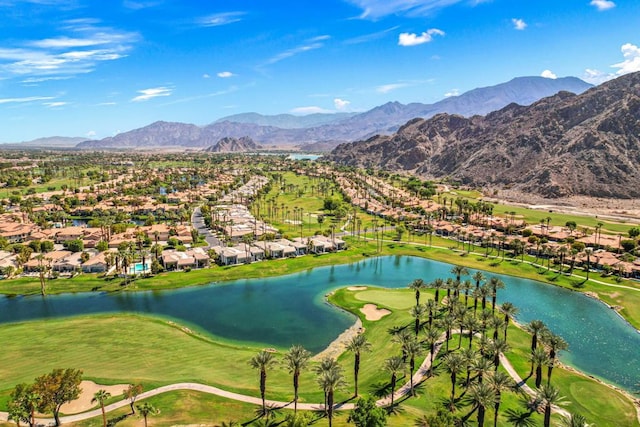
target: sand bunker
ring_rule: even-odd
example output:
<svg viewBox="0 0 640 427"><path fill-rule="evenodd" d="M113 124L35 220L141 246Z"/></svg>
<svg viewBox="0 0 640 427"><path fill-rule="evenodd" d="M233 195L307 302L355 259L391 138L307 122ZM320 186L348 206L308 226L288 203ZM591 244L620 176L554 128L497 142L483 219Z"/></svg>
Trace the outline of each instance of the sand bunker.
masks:
<svg viewBox="0 0 640 427"><path fill-rule="evenodd" d="M78 399L66 404L61 407L61 413L66 414L74 414L86 411L96 406L96 404L91 402L96 392L100 390L104 390L108 392L113 396L122 395L123 391L128 387L128 384L124 384L107 386L97 384L91 381L83 380L80 385L82 391Z"/></svg>
<svg viewBox="0 0 640 427"><path fill-rule="evenodd" d="M357 291L366 290L367 288L367 286L351 286L347 288L347 290L352 291Z"/></svg>
<svg viewBox="0 0 640 427"><path fill-rule="evenodd" d="M391 313L391 311L384 309L380 309L374 304L365 304L360 310L365 316L366 320L372 321L376 321L387 315Z"/></svg>

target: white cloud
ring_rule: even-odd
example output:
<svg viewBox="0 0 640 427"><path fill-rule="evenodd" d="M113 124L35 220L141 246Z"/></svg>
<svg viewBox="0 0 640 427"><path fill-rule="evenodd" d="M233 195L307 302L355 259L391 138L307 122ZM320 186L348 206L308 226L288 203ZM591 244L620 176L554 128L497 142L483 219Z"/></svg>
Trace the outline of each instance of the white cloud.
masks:
<svg viewBox="0 0 640 427"><path fill-rule="evenodd" d="M522 19L516 18L512 18L512 22L516 30L522 30L526 29L527 25L527 23Z"/></svg>
<svg viewBox="0 0 640 427"><path fill-rule="evenodd" d="M34 96L34 97L12 98L0 98L0 104L15 103L25 103L38 101L49 100L54 99L54 97L48 97Z"/></svg>
<svg viewBox="0 0 640 427"><path fill-rule="evenodd" d="M377 92L385 94L405 87L408 87L410 85L407 83L396 83L392 84L388 84L379 86L376 89Z"/></svg>
<svg viewBox="0 0 640 427"><path fill-rule="evenodd" d="M155 88L151 88L136 91L141 94L133 98L132 101L136 102L145 101L158 97L170 96L172 93L172 89L165 87L159 87Z"/></svg>
<svg viewBox="0 0 640 427"><path fill-rule="evenodd" d="M596 85L600 84L614 78L614 75L608 74L596 69L585 69L582 79L587 82Z"/></svg>
<svg viewBox="0 0 640 427"><path fill-rule="evenodd" d="M611 65L611 68L616 68L615 73L609 73L594 69L586 69L583 78L586 81L593 84L599 84L617 77L634 72L640 71L640 48L637 46L630 43L627 43L621 46L621 51L625 60L621 62Z"/></svg>
<svg viewBox="0 0 640 427"><path fill-rule="evenodd" d="M222 96L227 94L232 93L238 90L238 86L230 86L228 89L222 90L216 92L188 97L161 104L162 106L173 105L182 103L189 102L196 100L209 98L214 97Z"/></svg>
<svg viewBox="0 0 640 427"><path fill-rule="evenodd" d="M640 48L637 46L630 43L625 43L621 48L622 53L624 58L626 58L622 62L612 65L613 68L619 68L615 75L622 75L638 71L640 71Z"/></svg>
<svg viewBox="0 0 640 427"><path fill-rule="evenodd" d="M93 138L97 135L96 131L92 130L88 132L84 135L88 138L94 139Z"/></svg>
<svg viewBox="0 0 640 427"><path fill-rule="evenodd" d="M333 113L333 111L321 108L322 107L314 106L307 106L303 107L300 107L294 108L289 112L293 114L305 115L321 113Z"/></svg>
<svg viewBox="0 0 640 427"><path fill-rule="evenodd" d="M452 90L444 94L445 97L449 97L458 96L460 94L459 89L452 89Z"/></svg>
<svg viewBox="0 0 640 427"><path fill-rule="evenodd" d="M162 3L158 1L145 1L147 2L142 1L124 0L123 5L126 8L134 10L139 10L157 6L158 5Z"/></svg>
<svg viewBox="0 0 640 427"><path fill-rule="evenodd" d="M347 108L351 103L350 101L344 100L339 98L335 98L334 101L334 105L337 111L338 110L343 110Z"/></svg>
<svg viewBox="0 0 640 427"><path fill-rule="evenodd" d="M595 6L599 11L604 11L615 7L616 6L614 2L609 0L592 0L590 3L591 6Z"/></svg>
<svg viewBox="0 0 640 427"><path fill-rule="evenodd" d="M57 101L59 102L47 102L42 104L50 108L55 108L64 106L68 104L67 102Z"/></svg>
<svg viewBox="0 0 640 427"><path fill-rule="evenodd" d="M540 75L541 77L551 79L557 79L557 75L550 70L546 69Z"/></svg>
<svg viewBox="0 0 640 427"><path fill-rule="evenodd" d="M202 79L203 78L207 79L211 77L209 74L205 73L202 75Z"/></svg>
<svg viewBox="0 0 640 427"><path fill-rule="evenodd" d="M247 13L238 11L231 12L219 13L211 15L201 18L197 24L208 27L222 26L241 21L243 16Z"/></svg>
<svg viewBox="0 0 640 427"><path fill-rule="evenodd" d="M385 16L394 14L398 15L419 16L427 16L440 9L460 3L465 3L474 6L483 2L482 0L344 0L356 6L362 10L362 14L358 18L375 20Z"/></svg>
<svg viewBox="0 0 640 427"><path fill-rule="evenodd" d="M220 78L229 78L234 76L236 75L231 72L227 71L224 71L217 73L217 75Z"/></svg>
<svg viewBox="0 0 640 427"><path fill-rule="evenodd" d="M316 38L305 41L308 44L301 45L297 47L290 49L275 55L266 61L266 65L271 65L301 53L321 48L325 45L322 42L317 40Z"/></svg>
<svg viewBox="0 0 640 427"><path fill-rule="evenodd" d="M399 36L398 45L403 46L414 46L422 44L431 42L434 35L444 36L446 34L444 32L438 29L430 29L420 35L413 33L401 33Z"/></svg>
<svg viewBox="0 0 640 427"><path fill-rule="evenodd" d="M92 72L100 62L116 60L125 57L128 52L139 38L139 33L125 32L102 26L97 26L93 20L75 20L63 22L62 30L69 33L55 37L28 41L16 42L6 47L0 49L0 70L12 75L33 76L22 81L26 83L34 83L40 81L68 78L73 75Z"/></svg>
<svg viewBox="0 0 640 427"><path fill-rule="evenodd" d="M368 42L380 39L386 36L387 34L396 30L400 27L395 26L385 30L360 36L355 37L344 41L345 44L359 44Z"/></svg>

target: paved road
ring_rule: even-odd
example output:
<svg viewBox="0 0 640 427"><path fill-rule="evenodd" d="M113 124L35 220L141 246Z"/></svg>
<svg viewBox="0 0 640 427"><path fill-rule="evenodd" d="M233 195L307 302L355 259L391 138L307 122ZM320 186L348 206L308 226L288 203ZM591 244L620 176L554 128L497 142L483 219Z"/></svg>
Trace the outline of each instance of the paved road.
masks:
<svg viewBox="0 0 640 427"><path fill-rule="evenodd" d="M222 246L222 244L218 238L207 228L204 222L201 211L200 207L196 207L193 211L191 218L191 222L193 227L198 231L198 233L204 236L207 243L210 248L214 246Z"/></svg>

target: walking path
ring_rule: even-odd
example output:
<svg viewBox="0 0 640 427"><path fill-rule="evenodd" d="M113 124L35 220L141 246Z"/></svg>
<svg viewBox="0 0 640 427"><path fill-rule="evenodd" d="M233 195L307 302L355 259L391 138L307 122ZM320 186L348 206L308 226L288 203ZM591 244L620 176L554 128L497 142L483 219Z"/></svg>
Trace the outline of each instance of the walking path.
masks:
<svg viewBox="0 0 640 427"><path fill-rule="evenodd" d="M228 391L212 386L195 383L177 383L160 387L139 394L137 399L141 400L167 392L182 390L189 390L212 394L225 398L251 404L262 405L262 401L260 397L244 395ZM517 373L506 357L501 354L500 361L510 375L527 394L534 396L535 392L527 385ZM101 408L89 411L61 417L60 420L63 424L86 420L95 417L101 416ZM412 377L414 388L426 378L431 367L431 358L429 353ZM411 381L409 381L395 391L393 397L395 401L411 393ZM296 406L301 410L324 411L324 403L300 403ZM129 400L125 399L105 406L105 413L129 406ZM293 406L293 401L287 402L266 400L266 406L279 409ZM434 348L434 360L445 342L446 333L442 333ZM352 410L356 404L344 402L334 405L334 410ZM391 405L391 395L380 399L375 403L379 406L385 407ZM54 418L42 418L36 420L38 424L50 425L54 424ZM552 410L566 416L570 413L566 411L554 406ZM0 421L8 421L8 413L0 411Z"/></svg>

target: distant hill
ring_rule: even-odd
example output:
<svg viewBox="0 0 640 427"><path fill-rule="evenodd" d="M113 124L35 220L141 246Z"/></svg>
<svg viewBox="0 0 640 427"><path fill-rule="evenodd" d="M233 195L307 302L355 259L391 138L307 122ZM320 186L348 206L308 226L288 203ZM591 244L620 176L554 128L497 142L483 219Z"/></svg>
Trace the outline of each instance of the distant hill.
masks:
<svg viewBox="0 0 640 427"><path fill-rule="evenodd" d="M250 137L234 138L226 137L221 139L214 145L205 149L204 152L225 153L253 152L263 147L256 144Z"/></svg>
<svg viewBox="0 0 640 427"><path fill-rule="evenodd" d="M269 126L284 129L296 129L313 127L331 123L351 117L358 113L308 114L310 115L298 116L289 114L269 115L263 115L256 113L242 113L221 118L213 123L227 122L253 124L261 126Z"/></svg>
<svg viewBox="0 0 640 427"><path fill-rule="evenodd" d="M493 188L508 188L550 197L577 195L624 198L640 198L640 73L634 73L613 80L578 95L563 91L528 106L521 106L513 103L498 111L482 116L466 118L461 115L439 114L429 119L414 119L402 126L395 135L376 136L369 139L340 145L326 158L347 165L382 168L392 171L411 171L418 175L433 178L450 178L473 186Z"/></svg>
<svg viewBox="0 0 640 427"><path fill-rule="evenodd" d="M236 122L225 119L200 128L192 124L157 122L148 126L98 141L82 143L77 147L94 149L135 147L140 148L173 146L180 147L201 148L210 146L223 137L239 138L246 136L263 145L284 145L299 146L306 151L305 144L325 143L326 149L331 149L340 143L362 139L378 134L390 134L396 131L400 125L415 117L428 118L443 111L468 116L484 114L512 103L527 105L534 101L563 90L580 93L592 86L576 78L569 77L552 80L539 77L521 77L499 85L472 90L459 96L447 98L434 104L413 103L406 105L396 102L391 102L362 113L349 116L325 124L296 128L287 128L250 122L279 123L283 126L303 125L301 118L292 119L290 115L272 116L260 116L253 113L233 117L246 122ZM307 123L332 118L331 115L311 115Z"/></svg>
<svg viewBox="0 0 640 427"><path fill-rule="evenodd" d="M67 137L56 136L52 137L39 138L34 140L21 142L17 143L10 143L6 144L7 146L18 147L41 148L71 148L82 142L87 140L87 138L79 137Z"/></svg>

